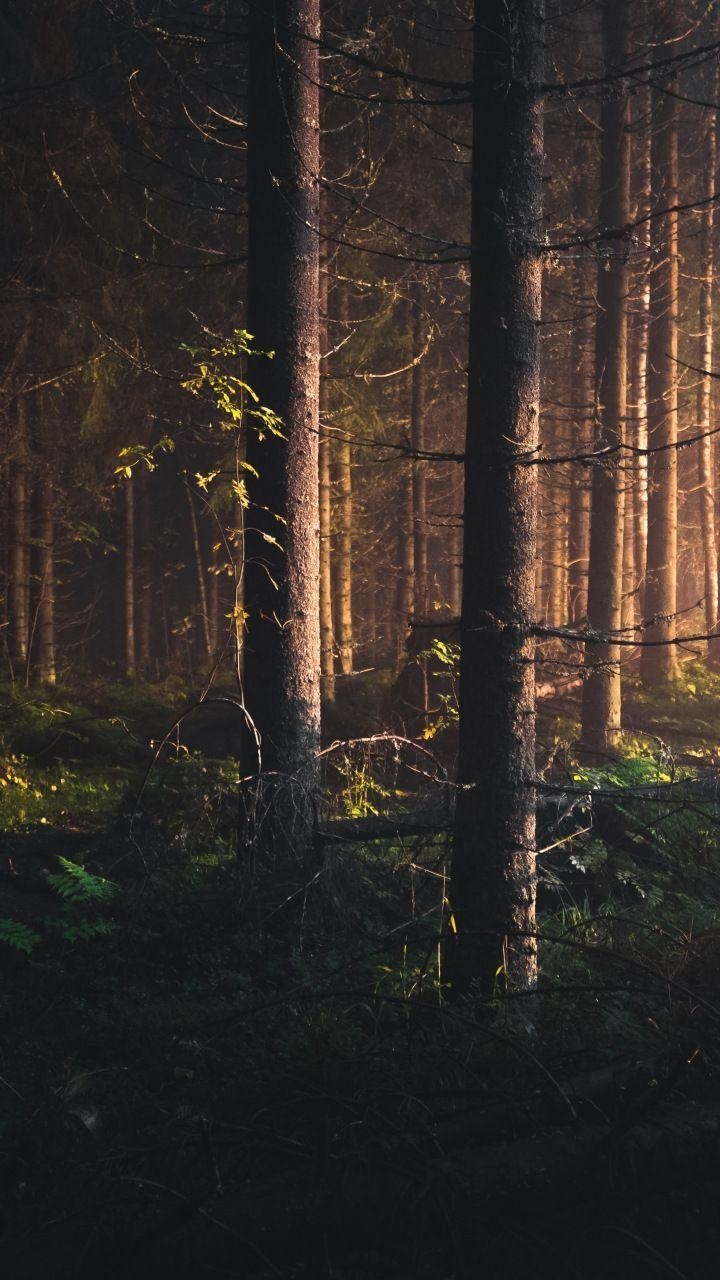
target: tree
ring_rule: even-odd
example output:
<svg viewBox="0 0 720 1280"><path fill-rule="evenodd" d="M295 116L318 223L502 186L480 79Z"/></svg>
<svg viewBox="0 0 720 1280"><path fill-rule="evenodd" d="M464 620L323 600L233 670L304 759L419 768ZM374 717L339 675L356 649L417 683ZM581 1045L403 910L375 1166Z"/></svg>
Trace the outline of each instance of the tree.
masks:
<svg viewBox="0 0 720 1280"><path fill-rule="evenodd" d="M453 988L462 993L475 982L488 991L502 969L513 986L531 987L536 977L535 908L535 724L532 626L535 576L536 467L527 464L538 442L538 330L541 284L540 229L544 114L540 96L544 8L542 0L476 0L474 16L470 343L465 472L463 579L461 626L459 776L452 870L453 939L447 957Z"/></svg>
<svg viewBox="0 0 720 1280"><path fill-rule="evenodd" d="M319 262L318 243L319 103L318 78L319 0L266 0L251 7L249 26L248 187L248 325L257 349L275 352L272 360L261 354L253 363L251 382L261 402L279 417L277 433L258 420L247 439L247 462L253 483L246 537L245 606L247 613L244 678L246 704L261 738L261 759L251 767L302 776L312 785L314 756L320 740L320 699L318 444L319 422Z"/></svg>
<svg viewBox="0 0 720 1280"><path fill-rule="evenodd" d="M642 651L641 671L644 680L652 684L673 677L677 671L676 630L677 596L677 505L678 463L676 446L678 437L678 311L679 305L678 206L678 115L677 78L670 78L667 84L653 91L652 126L652 189L654 208L651 237L652 265L650 284L647 388L650 460L648 490L648 535L644 617L652 623L647 632L649 643ZM673 5L660 2L656 16L656 47L659 60L667 53L668 42L677 34Z"/></svg>
<svg viewBox="0 0 720 1280"><path fill-rule="evenodd" d="M607 638L585 646L586 675L582 705L582 742L587 749L604 752L616 746L621 722L621 695L618 645L611 639L622 625L624 456L622 451L627 404L627 301L629 277L626 246L613 240L606 244L598 266L595 380L597 412L596 450L609 449L611 453L593 468L591 503L591 532L588 594L588 622L591 629ZM629 222L630 194L629 99L625 92L612 91L605 94L600 115L601 153L600 228L621 228ZM604 0L602 12L603 57L607 74L613 74L626 66L628 53L627 7Z"/></svg>

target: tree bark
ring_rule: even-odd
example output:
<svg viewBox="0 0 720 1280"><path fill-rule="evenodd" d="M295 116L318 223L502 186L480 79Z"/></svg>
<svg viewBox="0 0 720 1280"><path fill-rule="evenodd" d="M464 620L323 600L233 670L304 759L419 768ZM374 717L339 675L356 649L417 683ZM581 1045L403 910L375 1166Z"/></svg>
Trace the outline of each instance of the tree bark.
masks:
<svg viewBox="0 0 720 1280"><path fill-rule="evenodd" d="M677 591L677 471L678 405L678 303L679 281L678 235L678 118L677 81L672 81L654 92L652 127L652 189L656 210L667 210L654 218L651 231L652 259L650 286L647 388L648 392L648 441L651 450L649 469L647 566L644 615L650 624L644 637L650 641L672 642L676 634ZM671 678L677 673L677 653L675 643L649 645L642 650L641 671L645 683L654 684ZM672 8L667 5L659 15L657 37L660 42L673 35ZM666 45L659 43L659 57L666 55Z"/></svg>
<svg viewBox="0 0 720 1280"><path fill-rule="evenodd" d="M539 86L543 76L543 0L475 0L474 31L470 338L464 517L464 575L461 624L459 783L452 870L452 931L446 955L453 990L491 989L501 971L513 986L530 987L536 980L535 907L535 746L534 649L530 634L534 613L537 478L535 467L517 464L537 447L539 411L538 327L541 297L540 225L542 192L543 116Z"/></svg>
<svg viewBox="0 0 720 1280"><path fill-rule="evenodd" d="M16 431L10 477L9 495L11 511L10 516L9 595L10 649L16 675L25 672L28 659L30 632L30 544L31 524L30 519L31 481L27 397L21 393L16 400Z"/></svg>
<svg viewBox="0 0 720 1280"><path fill-rule="evenodd" d="M39 475L36 494L38 554L37 657L38 678L44 683L52 686L56 684L55 626L55 527L53 485L47 473Z"/></svg>
<svg viewBox="0 0 720 1280"><path fill-rule="evenodd" d="M629 276L626 248L621 242L609 241L598 265L595 387L597 408L596 448L616 449L603 463L592 468L591 533L588 596L588 624L593 630L610 635L622 626L623 562L624 455L617 448L624 440L627 399L627 301ZM612 641L586 647L581 732L583 745L592 752L605 752L616 747L621 727L621 697L619 649ZM604 96L601 111L601 187L599 217L601 227L614 228L628 224L630 205L630 170L629 97L623 91ZM604 0L602 14L603 56L608 75L626 66L628 51L626 0L619 6L612 0Z"/></svg>
<svg viewBox="0 0 720 1280"><path fill-rule="evenodd" d="M424 617L428 609L428 545L427 520L427 462L417 457L412 462L414 591L413 609L417 616ZM411 407L411 445L415 454L425 450L425 383L426 373L423 349L426 336L421 304L421 293L419 285L415 285L413 293L412 313L413 325L413 355L415 362L412 372Z"/></svg>
<svg viewBox="0 0 720 1280"><path fill-rule="evenodd" d="M332 501L331 438L329 430L329 418L330 404L328 374L329 331L328 300L329 290L327 252L327 241L322 241L320 247L320 292L321 348L319 470L320 583L319 593L321 652L321 694L323 703L333 703L335 696L335 676L332 586L332 526L331 515Z"/></svg>
<svg viewBox="0 0 720 1280"><path fill-rule="evenodd" d="M250 55L248 137L248 326L260 351L275 350L275 358L257 357L250 378L262 404L269 406L282 420L282 438L257 425L250 430L246 457L256 473L247 525L245 579L247 619L244 661L244 684L247 707L261 737L261 769L301 776L311 790L316 776L315 757L320 735L319 522L318 447L319 419L319 257L318 253L319 93L319 0L263 0L251 6L249 24Z"/></svg>
<svg viewBox="0 0 720 1280"><path fill-rule="evenodd" d="M336 575L336 627L337 649L340 672L345 676L353 672L353 648L352 573L354 512L353 508L352 447L344 428L338 434L335 450L335 489L337 509L337 533L335 555ZM347 298L342 286L336 289L337 304L336 315L342 326L347 325Z"/></svg>
<svg viewBox="0 0 720 1280"><path fill-rule="evenodd" d="M572 452L586 452L592 441L592 417L594 404L591 341L588 321L583 314L591 308L588 266L581 258L575 270L576 307L579 314L574 322L571 343L571 407L573 432L571 443ZM568 618L572 624L587 618L588 573L590 542L590 478L587 467L575 464L570 471L570 508L568 522ZM575 150L575 203L578 226L587 228L591 225L594 214L594 191L590 179L592 172L592 149L588 140L581 136Z"/></svg>
<svg viewBox="0 0 720 1280"><path fill-rule="evenodd" d="M716 538L713 457L713 437L709 434L712 428L713 308L715 214L715 196L718 168L717 114L713 109L707 112L705 144L705 197L707 202L701 211L700 260L702 273L700 292L700 345L699 366L702 371L698 387L697 416L697 431L702 437L697 447L698 480L704 575L704 606L705 626L708 634L718 630L718 555ZM714 667L720 666L720 639L708 641L707 661ZM716 67L714 77L714 100L720 92L720 73Z"/></svg>
<svg viewBox="0 0 720 1280"><path fill-rule="evenodd" d="M637 228L637 241L642 251L635 281L630 333L631 401L628 407L628 434L636 449L627 483L632 484L633 496L632 508L634 577L634 620L642 620L647 556L648 485L648 458L645 452L648 440L647 387L648 326L650 290L650 253L651 223L647 221ZM637 220L647 216L652 209L651 171L650 91L646 87L639 90L633 99L634 109L634 126L632 171L637 185L632 216Z"/></svg>

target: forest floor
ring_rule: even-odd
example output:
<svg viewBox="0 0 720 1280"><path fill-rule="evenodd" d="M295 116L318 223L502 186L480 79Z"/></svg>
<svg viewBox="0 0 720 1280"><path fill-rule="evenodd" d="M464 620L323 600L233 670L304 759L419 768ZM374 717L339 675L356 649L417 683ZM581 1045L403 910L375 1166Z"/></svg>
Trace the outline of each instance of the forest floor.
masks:
<svg viewBox="0 0 720 1280"><path fill-rule="evenodd" d="M715 795L720 732L720 681L695 662L663 698L649 699L628 680L625 742L616 760L587 763L575 755L576 707L571 696L544 700L541 712L540 774L556 789L540 810L540 984L531 996L497 993L491 1001L449 1004L444 993L440 939L446 927L447 835L329 844L317 863L267 857L237 860L236 723L223 703L205 707L152 756L190 696L180 685L132 689L98 682L44 697L6 688L0 730L0 944L5 974L1 992L0 1114L4 1233L3 1276L104 1277L222 1276L458 1280L530 1266L538 1277L705 1276L716 1272L720 1178L720 806ZM336 813L352 817L411 808L417 799L412 764L381 743L336 754L327 779ZM453 735L448 726L426 745L441 760Z"/></svg>

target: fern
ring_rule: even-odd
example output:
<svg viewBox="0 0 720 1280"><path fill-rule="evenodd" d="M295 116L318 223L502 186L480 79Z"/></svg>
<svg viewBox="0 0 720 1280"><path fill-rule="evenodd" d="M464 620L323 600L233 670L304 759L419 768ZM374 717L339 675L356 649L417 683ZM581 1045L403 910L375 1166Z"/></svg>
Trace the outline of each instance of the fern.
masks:
<svg viewBox="0 0 720 1280"><path fill-rule="evenodd" d="M8 918L0 918L0 941L25 954L31 954L40 940L40 936L37 932L21 922Z"/></svg>
<svg viewBox="0 0 720 1280"><path fill-rule="evenodd" d="M59 873L48 875L48 882L61 898L70 902L104 904L110 902L116 895L118 886L103 877L87 872L82 866L60 856L58 861L63 870Z"/></svg>

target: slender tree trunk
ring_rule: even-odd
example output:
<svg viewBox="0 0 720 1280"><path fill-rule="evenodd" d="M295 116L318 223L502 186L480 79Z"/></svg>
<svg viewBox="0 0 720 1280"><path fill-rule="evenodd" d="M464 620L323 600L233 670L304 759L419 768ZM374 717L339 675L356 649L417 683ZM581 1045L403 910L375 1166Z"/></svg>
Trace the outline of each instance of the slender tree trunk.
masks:
<svg viewBox="0 0 720 1280"><path fill-rule="evenodd" d="M541 0L475 0L474 31L470 337L467 428L465 458L464 575L461 626L459 777L452 875L453 931L446 956L454 990L491 989L501 969L515 987L532 987L536 978L535 909L535 710L533 625L537 469L516 463L537 447L539 412L538 327L541 297L541 262L538 248L542 190L543 118L539 87L543 74L544 5Z"/></svg>
<svg viewBox="0 0 720 1280"><path fill-rule="evenodd" d="M617 446L623 443L627 402L627 308L629 275L626 249L622 242L609 241L598 266L596 352L597 448L617 449L604 464L593 467L591 503L591 535L588 604L589 627L607 635L617 632L622 625L624 456ZM620 653L616 643L586 644L585 661L586 673L582 703L582 740L585 747L596 753L614 749L621 729ZM610 228L622 227L630 220L630 168L629 99L625 92L605 96L601 109L601 163L600 226ZM608 74L626 65L628 48L626 0L620 6L613 0L604 0L602 14L603 54Z"/></svg>
<svg viewBox="0 0 720 1280"><path fill-rule="evenodd" d="M353 557L353 523L352 446L344 430L340 430L335 447L335 489L337 510L336 567L336 628L337 648L340 672L344 675L352 674L353 667L352 561ZM336 290L337 300L337 319L343 324L347 322L347 298L344 290L340 287Z"/></svg>
<svg viewBox="0 0 720 1280"><path fill-rule="evenodd" d="M203 638L205 651L208 661L212 662L214 655L212 640L205 569L197 515L191 489L186 481L185 488L189 511L197 578Z"/></svg>
<svg viewBox="0 0 720 1280"><path fill-rule="evenodd" d="M453 618L460 618L462 599L462 528L459 526L450 530L449 538L450 548L450 571L449 604L450 613Z"/></svg>
<svg viewBox="0 0 720 1280"><path fill-rule="evenodd" d="M413 612L414 592L414 541L413 534L415 509L414 503L412 465L409 461L400 463L401 469L397 513L397 576L396 603L397 625L395 652L395 667L398 672L407 660L408 654L407 646L409 622Z"/></svg>
<svg viewBox="0 0 720 1280"><path fill-rule="evenodd" d="M138 475L138 528L140 541L141 583L137 604L137 655L139 668L146 678L150 678L152 666L153 587L150 499L149 495L150 481L150 473L146 467Z"/></svg>
<svg viewBox="0 0 720 1280"><path fill-rule="evenodd" d="M548 624L553 627L563 627L567 621L566 609L568 592L567 587L567 571L568 547L564 481L565 477L559 467L555 467L550 481L548 499L548 528L546 569L548 584L548 603L547 616Z"/></svg>
<svg viewBox="0 0 720 1280"><path fill-rule="evenodd" d="M705 195L707 202L701 211L700 261L702 274L700 294L700 322L701 344L699 364L702 371L698 387L697 431L702 437L697 447L698 479L704 577L704 614L706 631L710 633L718 631L718 557L715 520L715 492L713 466L713 437L709 434L712 427L713 309L715 215L715 193L717 186L718 158L717 112L713 109L707 112L705 147ZM708 641L708 660L713 667L720 667L720 639ZM717 100L720 89L720 72L715 68L713 99Z"/></svg>
<svg viewBox="0 0 720 1280"><path fill-rule="evenodd" d="M329 291L327 241L322 240L320 247L320 283L321 351L319 464L320 579L321 694L323 703L333 703L335 696L335 675L332 590L332 523L331 519L332 499L331 440L329 429L330 402L328 376L329 347L328 298Z"/></svg>
<svg viewBox="0 0 720 1280"><path fill-rule="evenodd" d="M314 788L320 731L319 514L318 434L319 430L319 256L318 252L319 92L319 0L261 0L250 8L249 29L250 51L248 139L248 326L259 349L276 351L274 359L259 357L253 362L251 381L262 402L281 416L284 437L265 431L250 432L246 457L256 473L246 536L246 592L247 628L244 659L244 685L247 706L261 738L262 769L303 776L304 786Z"/></svg>
<svg viewBox="0 0 720 1280"><path fill-rule="evenodd" d="M37 669L40 680L47 685L56 685L55 629L55 528L53 486L47 473L39 476L36 493L37 513L38 562L37 650Z"/></svg>
<svg viewBox="0 0 720 1280"><path fill-rule="evenodd" d="M29 439L26 395L20 394L16 401L16 431L10 477L10 555L9 606L11 653L16 675L24 672L28 662L30 635L30 576L31 522L30 518L31 482Z"/></svg>
<svg viewBox="0 0 720 1280"><path fill-rule="evenodd" d="M136 673L135 593L136 570L135 553L134 473L124 481L124 624L125 646L125 672L127 679L134 680Z"/></svg>
<svg viewBox="0 0 720 1280"><path fill-rule="evenodd" d="M651 685L671 678L677 673L676 626L677 600L677 484L678 396L678 304L679 282L678 237L678 121L677 81L672 81L661 90L654 90L652 133L652 194L657 209L666 210L653 220L651 233L653 264L650 281L648 356L648 438L651 451L649 470L647 565L644 617L650 624L643 638L651 643L642 650L641 669L643 680ZM659 23L658 38L671 36L672 8L666 5ZM659 56L664 56L667 48L661 44Z"/></svg>
<svg viewBox="0 0 720 1280"><path fill-rule="evenodd" d="M572 424L571 452L586 453L591 446L594 397L591 333L585 313L591 308L588 265L581 259L576 266L574 283L578 316L573 327L571 343L571 381L570 385ZM571 465L570 480L570 507L568 521L568 618L573 624L587 618L588 574L590 548L590 501L591 481L589 469L583 465ZM589 141L581 136L575 150L575 204L579 227L590 227L594 216L594 185L591 181L593 153Z"/></svg>
<svg viewBox="0 0 720 1280"><path fill-rule="evenodd" d="M426 616L428 609L428 544L427 521L427 462L415 457L412 464L414 591L413 611L417 616ZM425 381L426 377L425 360L422 355L426 335L422 312L420 289L416 284L412 304L414 365L412 371L411 406L411 445L415 454L425 450Z"/></svg>
<svg viewBox="0 0 720 1280"><path fill-rule="evenodd" d="M650 276L651 222L647 221L638 228L637 239L644 252L640 256L635 291L631 333L632 399L628 414L628 431L637 450L632 465L635 590L635 617L641 620L644 601L647 554L648 505L648 458L646 453L648 437L647 372ZM632 169L637 183L634 216L637 221L650 213L652 204L651 165L650 91L645 87L634 96L635 126Z"/></svg>

